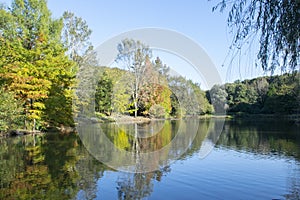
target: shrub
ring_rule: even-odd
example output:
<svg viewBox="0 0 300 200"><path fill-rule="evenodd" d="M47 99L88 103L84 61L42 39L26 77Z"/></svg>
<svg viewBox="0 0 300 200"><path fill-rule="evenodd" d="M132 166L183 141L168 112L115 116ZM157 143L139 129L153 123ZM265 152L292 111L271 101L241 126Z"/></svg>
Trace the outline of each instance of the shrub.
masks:
<svg viewBox="0 0 300 200"><path fill-rule="evenodd" d="M149 114L151 118L164 118L166 114L164 107L158 104L156 104L152 106L151 107L149 110Z"/></svg>

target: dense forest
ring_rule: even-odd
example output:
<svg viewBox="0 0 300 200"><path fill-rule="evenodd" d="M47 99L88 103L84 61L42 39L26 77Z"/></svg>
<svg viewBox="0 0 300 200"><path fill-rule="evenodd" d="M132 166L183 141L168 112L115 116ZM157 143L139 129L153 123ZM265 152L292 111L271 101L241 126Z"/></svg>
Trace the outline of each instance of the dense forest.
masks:
<svg viewBox="0 0 300 200"><path fill-rule="evenodd" d="M99 67L90 40L91 31L85 21L69 12L65 12L61 18L53 19L47 5L46 0L33 1L29 0L14 0L10 7L1 5L0 14L0 131L4 132L15 129L44 130L51 127L66 126L74 126L73 118L85 101L81 94L75 92L78 85L84 85L86 80L78 78L78 74L83 73L88 67L97 68L95 88L92 98L95 105L95 115L99 117L118 115L128 115L155 118L174 118L226 112L230 113L271 114L286 114L299 113L299 73L288 74L227 83L223 85L216 85L208 91L201 90L200 85L182 76L171 76L168 71L172 66L168 67L159 57L152 58L152 53L148 46L140 41L125 39L116 47L119 53L116 62L121 68Z"/></svg>
<svg viewBox="0 0 300 200"><path fill-rule="evenodd" d="M291 74L287 73L282 75L260 77L249 80L240 81L238 80L233 83L227 83L221 86L217 85L213 86L207 94L208 99L216 101L216 110L218 110L218 105L221 104L227 112L229 114L241 113L258 114L299 114L300 110L299 104L300 100L300 84L299 73L295 73ZM225 102L225 105L220 103Z"/></svg>

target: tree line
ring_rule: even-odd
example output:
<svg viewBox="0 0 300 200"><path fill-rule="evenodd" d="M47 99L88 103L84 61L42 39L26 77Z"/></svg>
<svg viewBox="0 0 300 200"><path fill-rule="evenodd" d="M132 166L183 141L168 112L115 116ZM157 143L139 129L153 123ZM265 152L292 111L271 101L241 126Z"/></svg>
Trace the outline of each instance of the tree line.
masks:
<svg viewBox="0 0 300 200"><path fill-rule="evenodd" d="M89 77L96 72L93 68L98 67L96 56L90 41L91 31L84 20L69 12L65 12L61 18L53 19L46 0L14 0L9 8L1 4L0 9L0 131L22 128L32 130L40 130L62 125L74 126L73 115L81 110L82 106L91 102L87 99L92 95L74 91L79 86L89 86ZM95 105L96 114L101 116L105 115L109 116L115 113L158 118L178 117L207 114L220 113L225 110L231 113L241 112L252 113L299 113L299 73L295 72L294 75L286 74L281 76L263 77L250 80L238 81L220 86L216 85L208 91L201 90L200 85L181 76L170 76L168 66L158 57L153 60L151 49L140 41L125 39L116 47L119 52L116 61L120 68L101 67L95 81L96 86L92 92Z"/></svg>
<svg viewBox="0 0 300 200"><path fill-rule="evenodd" d="M296 71L292 74L288 73L281 75L260 77L249 80L240 81L238 80L233 83L227 83L223 85L214 85L207 96L210 102L212 98L216 102L215 105L217 111L221 106L230 114L240 113L238 112L253 114L299 114L300 110L299 108L300 96L300 79L299 72Z"/></svg>
<svg viewBox="0 0 300 200"><path fill-rule="evenodd" d="M293 74L288 74L260 77L249 80L242 81L238 80L232 83L228 83L221 85L214 85L210 90L206 91L201 90L198 84L181 76L177 77L173 77L169 76L165 77L166 85L160 85L160 88L150 87L143 87L140 92L143 97L138 100L138 115L154 117L182 117L188 115L218 114L225 110L227 114L245 113L252 114L299 114L299 102L300 86L299 73ZM103 67L103 72L99 79L95 95L96 103L96 111L105 115L110 116L113 112L125 114L133 114L134 107L132 103L132 98L130 94L130 88L124 81L132 79L126 79L119 81L119 77L125 77L126 71L118 68ZM152 65L156 62L162 62L158 57ZM153 80L153 77L148 77L148 80ZM155 71L155 68L150 69ZM154 90L162 89L158 91Z"/></svg>
<svg viewBox="0 0 300 200"><path fill-rule="evenodd" d="M147 45L140 41L136 41L132 39L124 39L118 46L119 53L116 60L119 68L111 68L105 67L101 70L97 84L95 96L95 103L96 112L108 115L114 113L125 114L129 114L135 117L140 116L159 118L178 117L188 115L199 115L213 112L213 108L209 103L205 96L205 92L200 89L200 85L180 76L170 76L169 73L170 68L158 57L152 60L152 52Z"/></svg>
<svg viewBox="0 0 300 200"><path fill-rule="evenodd" d="M122 63L123 69L104 67L100 73L95 95L96 105L96 112L109 116L113 113L130 114L134 116L140 115L149 117L160 118L192 116L197 116L205 114L235 114L239 113L254 114L282 114L286 115L299 113L300 84L299 74L297 71L281 75L260 77L249 80L242 81L238 80L233 83L228 83L221 85L214 85L210 90L206 91L201 90L200 85L181 76L170 76L169 73L170 68L164 64L159 57L151 61L151 52L149 49L145 50L147 46L139 41L125 39L120 43L117 61L121 60L126 62ZM142 55L141 52L149 52Z"/></svg>

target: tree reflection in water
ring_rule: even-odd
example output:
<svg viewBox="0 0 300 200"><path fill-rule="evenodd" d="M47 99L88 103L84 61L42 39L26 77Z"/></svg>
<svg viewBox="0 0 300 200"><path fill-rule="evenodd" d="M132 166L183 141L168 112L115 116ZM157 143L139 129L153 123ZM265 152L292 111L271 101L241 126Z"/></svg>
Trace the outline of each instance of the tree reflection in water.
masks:
<svg viewBox="0 0 300 200"><path fill-rule="evenodd" d="M118 177L116 181L117 197L121 199L142 199L150 196L154 191L153 186L165 176L171 176L172 165L160 165L160 160L170 155L176 155L176 147L183 151L181 144L176 142L168 149L167 154L154 157L152 164L158 169L152 172L144 173L128 173L116 171L101 163L89 154L78 135L74 134L66 135L55 133L50 133L44 135L28 136L0 139L0 199L93 199L98 197L100 181L107 171L113 171ZM127 134L128 129L135 128L141 129L142 126L129 125L119 128L112 124L103 125L108 131L107 136L111 142L119 148L131 152L137 162L140 162L138 155L143 152L147 152L163 148L174 138L180 122L182 130L188 131L198 123L197 135L193 138L182 134L179 141L190 144L183 155L177 159L184 160L200 153L204 140L218 140L216 148L223 148L254 153L258 156L277 156L290 158L290 162L300 162L300 136L297 127L287 122L276 123L263 121L261 122L227 121L221 136L216 135L214 130L219 127L218 120L189 120L187 121L166 121L158 134L143 138L134 137L134 134ZM287 179L287 193L282 195L287 199L299 199L300 187L300 169L296 163L294 168L290 170ZM93 141L99 139L87 129L86 136ZM107 160L111 156L119 156L112 153L107 155ZM104 150L107 146L99 146L100 150ZM150 125L144 125L146 129L150 129ZM153 128L162 126L155 124ZM121 160L125 158L117 157Z"/></svg>
<svg viewBox="0 0 300 200"><path fill-rule="evenodd" d="M117 181L118 199L126 200L133 199L142 199L146 197L150 196L153 191L153 181L160 181L163 175L168 173L169 171L170 173L170 167L165 167L160 170L154 171L155 172L141 173L126 173L119 177Z"/></svg>

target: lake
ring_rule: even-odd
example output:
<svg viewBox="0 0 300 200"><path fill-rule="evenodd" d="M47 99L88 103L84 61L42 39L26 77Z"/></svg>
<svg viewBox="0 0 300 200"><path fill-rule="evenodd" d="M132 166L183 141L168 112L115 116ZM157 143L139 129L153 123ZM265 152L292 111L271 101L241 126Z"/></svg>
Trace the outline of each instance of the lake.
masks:
<svg viewBox="0 0 300 200"><path fill-rule="evenodd" d="M0 199L231 199L300 199L300 137L299 126L287 121L273 120L228 120L224 121L217 119L206 120L190 119L188 120L156 121L146 124L95 124L83 123L78 126L79 134L72 134L66 135L55 133L31 136L32 135L10 138L0 138ZM138 131L140 138L135 137ZM151 152L160 152L152 155ZM132 173L135 169L137 173Z"/></svg>

